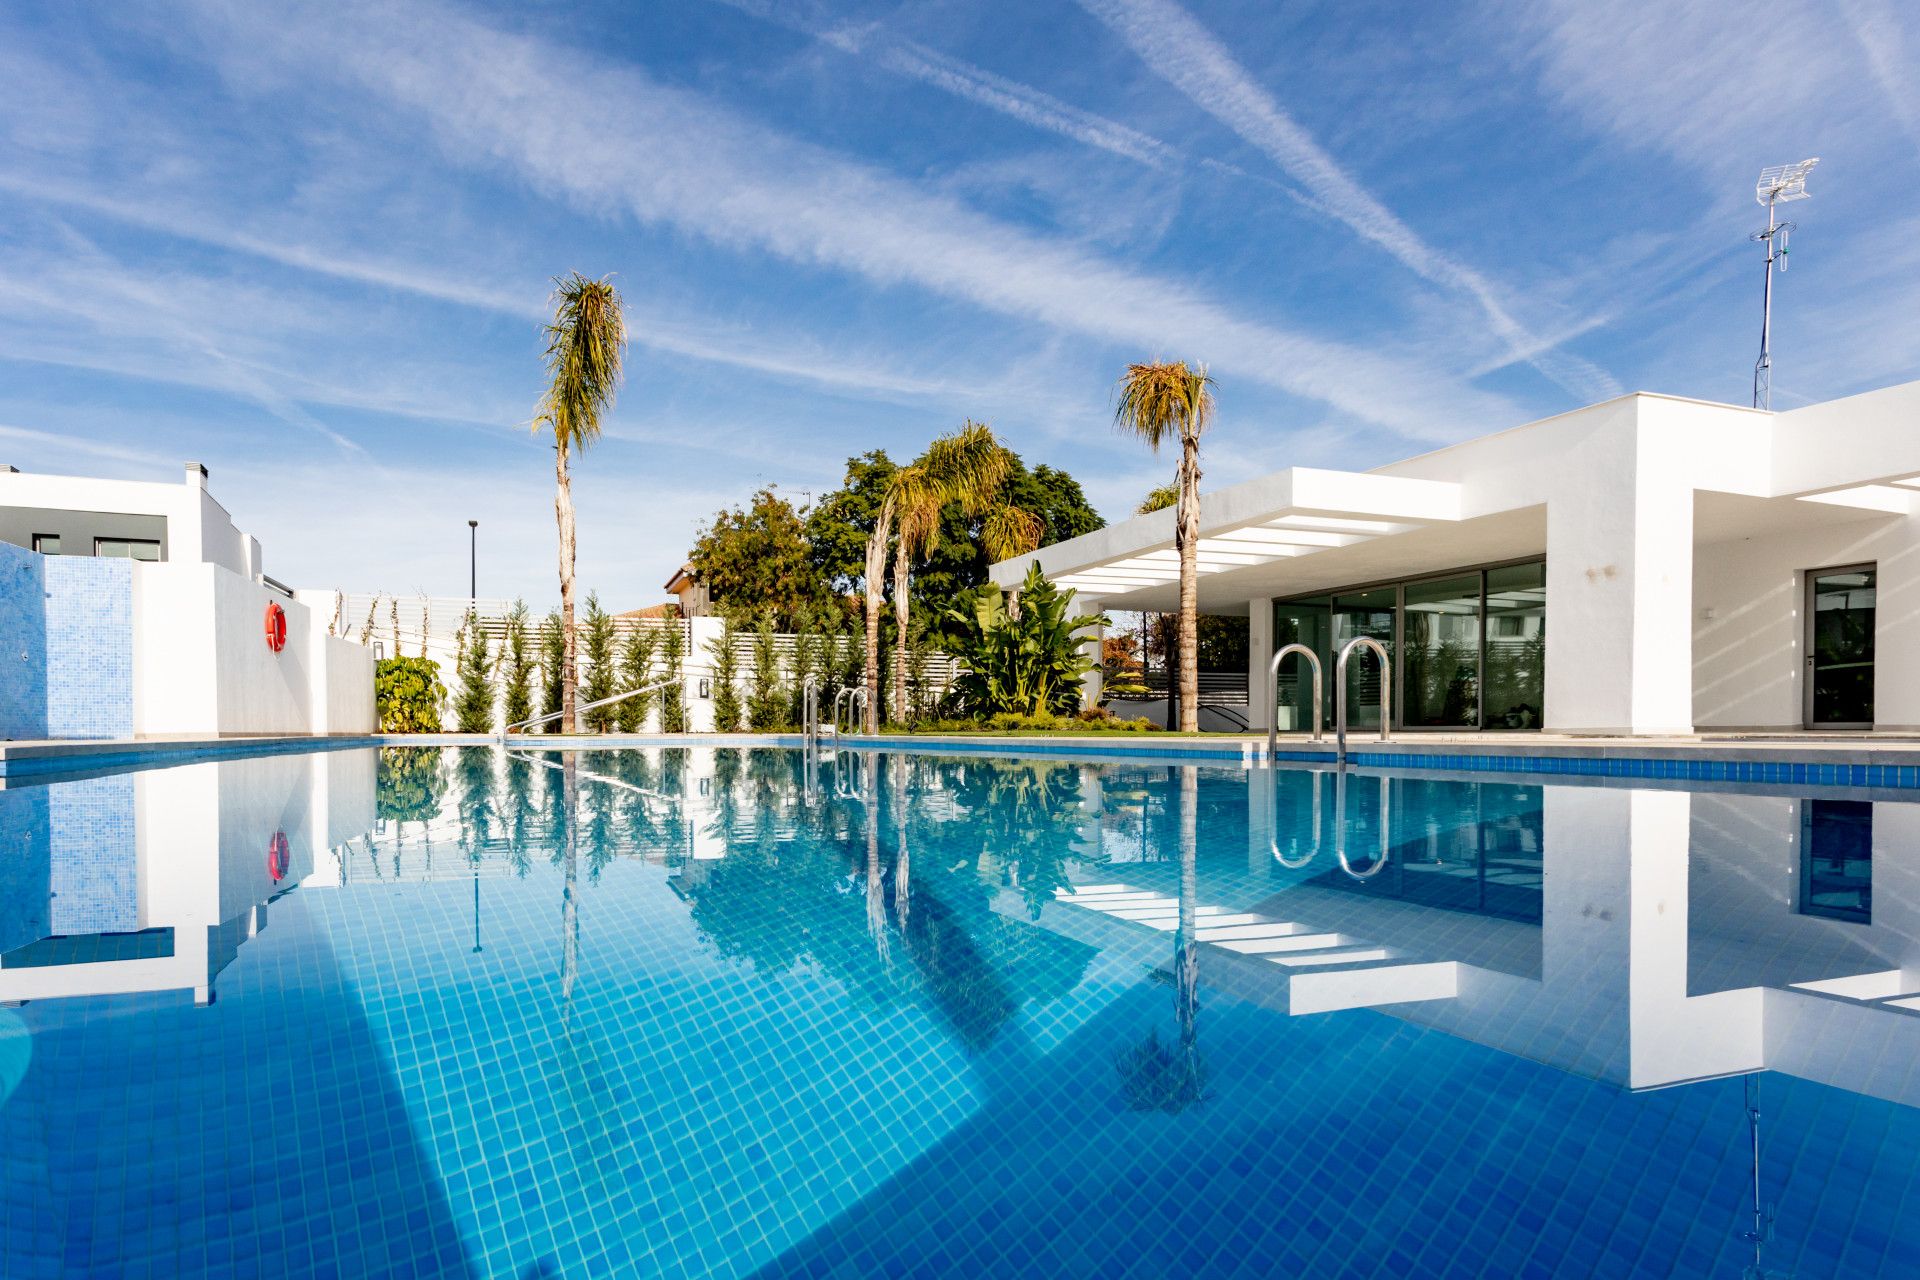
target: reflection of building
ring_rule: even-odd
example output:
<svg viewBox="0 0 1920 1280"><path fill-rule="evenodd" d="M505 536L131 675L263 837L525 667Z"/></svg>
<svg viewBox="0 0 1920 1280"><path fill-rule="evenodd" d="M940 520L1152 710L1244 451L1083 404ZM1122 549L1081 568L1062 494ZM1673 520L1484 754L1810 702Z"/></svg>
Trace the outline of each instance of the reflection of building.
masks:
<svg viewBox="0 0 1920 1280"><path fill-rule="evenodd" d="M1920 1103L1920 1079L1883 1066L1920 1053L1920 805L1714 791L1654 790L1257 769L1247 772L1248 870L1203 880L1199 922L1207 982L1297 1013L1368 1007L1578 1074L1639 1089L1771 1069L1910 1105ZM1163 850L1160 858L1111 865L1087 878L1100 884L1046 920L1073 931L1170 929L1178 894ZM1129 831L1109 847L1124 850L1136 837Z"/></svg>
<svg viewBox="0 0 1920 1280"><path fill-rule="evenodd" d="M0 790L0 831L7 853L0 893L0 1001L13 1002L79 995L175 990L190 991L199 1003L211 1001L216 976L268 921L272 902L311 875L328 850L367 829L373 821L373 753L349 751L236 759Z"/></svg>
<svg viewBox="0 0 1920 1280"><path fill-rule="evenodd" d="M1264 729L1266 663L1281 644L1303 642L1326 659L1355 636L1376 637L1393 655L1392 713L1400 727L1649 734L1707 728L1920 726L1920 683L1875 679L1881 657L1896 671L1920 661L1920 613L1905 602L1920 589L1912 551L1920 537L1920 382L1779 413L1645 394L1626 396L1359 473L1296 467L1204 496L1198 550L1200 611L1249 619L1252 727ZM1177 607L1173 511L1163 509L995 566L994 580L1012 586L1033 561L1094 610L1169 612ZM1370 659L1351 672L1355 723L1377 715L1378 671ZM1283 727L1301 728L1307 692L1292 664L1284 674Z"/></svg>

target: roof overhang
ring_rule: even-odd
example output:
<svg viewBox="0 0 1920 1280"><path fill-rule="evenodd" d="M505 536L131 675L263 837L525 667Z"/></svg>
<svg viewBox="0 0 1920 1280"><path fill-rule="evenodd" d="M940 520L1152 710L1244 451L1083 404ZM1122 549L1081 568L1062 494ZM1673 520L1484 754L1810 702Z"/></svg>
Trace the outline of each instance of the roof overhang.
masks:
<svg viewBox="0 0 1920 1280"><path fill-rule="evenodd" d="M1461 518L1460 486L1452 482L1295 467L1203 496L1200 537L1196 552L1199 575L1204 576L1312 555ZM991 579L1004 586L1015 586L1035 561L1051 580L1093 599L1109 600L1178 580L1179 562L1174 540L1176 512L1170 507L991 566Z"/></svg>

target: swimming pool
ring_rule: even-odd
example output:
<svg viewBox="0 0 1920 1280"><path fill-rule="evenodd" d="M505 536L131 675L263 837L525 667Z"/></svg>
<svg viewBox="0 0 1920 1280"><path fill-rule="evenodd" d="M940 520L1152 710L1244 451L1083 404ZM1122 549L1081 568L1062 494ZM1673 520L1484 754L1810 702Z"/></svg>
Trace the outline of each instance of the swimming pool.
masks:
<svg viewBox="0 0 1920 1280"><path fill-rule="evenodd" d="M559 1275L1726 1276L1902 1276L1920 1253L1920 808L1893 792L1200 765L729 748L533 751L394 748L240 758L6 786L0 797L0 1275L13 1276Z"/></svg>

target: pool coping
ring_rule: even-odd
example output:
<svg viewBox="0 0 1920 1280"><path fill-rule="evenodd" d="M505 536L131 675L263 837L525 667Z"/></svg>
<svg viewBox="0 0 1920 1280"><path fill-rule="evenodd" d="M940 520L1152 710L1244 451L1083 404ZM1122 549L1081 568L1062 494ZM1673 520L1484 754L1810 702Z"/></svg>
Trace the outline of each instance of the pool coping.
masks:
<svg viewBox="0 0 1920 1280"><path fill-rule="evenodd" d="M1553 740L1437 741L1416 738L1349 740L1349 766L1460 772L1799 784L1920 790L1920 739L1872 740L1576 738ZM287 735L16 742L0 743L0 779L195 762L214 758L374 746L514 746L535 750L601 750L635 746L800 747L804 741L798 733L517 735L505 741L496 735L435 734ZM1332 742L1313 743L1300 736L1282 737L1270 762L1263 737L1113 739L1114 735L1007 736L920 734L848 735L837 742L849 749L935 751L952 754L1240 764L1244 767L1276 763L1336 765L1339 761Z"/></svg>

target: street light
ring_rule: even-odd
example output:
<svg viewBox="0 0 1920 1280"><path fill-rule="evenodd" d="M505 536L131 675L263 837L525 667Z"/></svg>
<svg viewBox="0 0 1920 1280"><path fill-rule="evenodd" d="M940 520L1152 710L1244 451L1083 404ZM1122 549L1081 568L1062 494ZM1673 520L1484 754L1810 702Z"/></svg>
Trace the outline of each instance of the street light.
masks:
<svg viewBox="0 0 1920 1280"><path fill-rule="evenodd" d="M478 521L470 518L467 523L470 529L470 606L477 603L477 529Z"/></svg>

